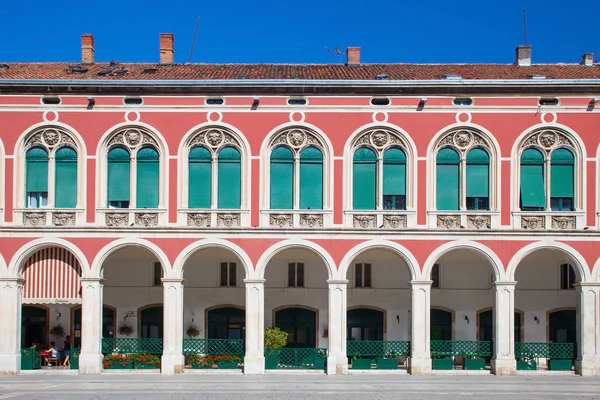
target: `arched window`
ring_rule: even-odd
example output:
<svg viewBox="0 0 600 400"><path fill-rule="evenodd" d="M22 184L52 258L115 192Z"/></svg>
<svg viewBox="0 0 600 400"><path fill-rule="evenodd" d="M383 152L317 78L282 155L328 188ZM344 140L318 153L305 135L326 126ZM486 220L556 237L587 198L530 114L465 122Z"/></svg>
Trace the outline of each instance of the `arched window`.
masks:
<svg viewBox="0 0 600 400"><path fill-rule="evenodd" d="M155 148L149 147L142 147L137 153L136 204L136 208L157 208L159 203L159 188L160 184L159 171L159 155Z"/></svg>
<svg viewBox="0 0 600 400"><path fill-rule="evenodd" d="M459 154L454 150L450 148L444 148L437 153L436 160L436 206L437 210L459 210L459 180L460 176L459 172L460 158Z"/></svg>
<svg viewBox="0 0 600 400"><path fill-rule="evenodd" d="M114 147L108 152L107 161L107 179L108 183L107 187L108 191L107 200L109 208L129 208L130 200L130 155L129 151L122 147Z"/></svg>
<svg viewBox="0 0 600 400"><path fill-rule="evenodd" d="M359 148L354 152L353 159L353 209L358 210L374 210L376 206L377 157L374 151L368 148Z"/></svg>
<svg viewBox="0 0 600 400"><path fill-rule="evenodd" d="M189 183L188 198L188 208L211 208L211 202L212 168L212 159L210 151L204 147L195 147L190 150L188 157L188 179Z"/></svg>
<svg viewBox="0 0 600 400"><path fill-rule="evenodd" d="M469 151L466 158L466 205L468 210L489 210L489 183L490 179L489 172L489 154L483 149L476 148Z"/></svg>
<svg viewBox="0 0 600 400"><path fill-rule="evenodd" d="M48 152L44 149L40 147L33 147L26 152L26 185L27 207L32 208L48 207Z"/></svg>
<svg viewBox="0 0 600 400"><path fill-rule="evenodd" d="M55 158L55 208L75 208L77 204L77 183L78 179L77 162L77 153L73 148L67 147L63 147L56 151Z"/></svg>
<svg viewBox="0 0 600 400"><path fill-rule="evenodd" d="M385 151L383 158L383 208L387 210L406 210L406 155L400 148L391 148Z"/></svg>
<svg viewBox="0 0 600 400"><path fill-rule="evenodd" d="M270 160L270 209L293 209L293 200L294 194L293 189L294 167L294 156L291 150L284 146L279 146L272 150Z"/></svg>
<svg viewBox="0 0 600 400"><path fill-rule="evenodd" d="M522 210L535 211L544 210L546 206L546 198L544 180L544 155L537 149L531 148L526 150L521 155L520 178L521 192L520 201Z"/></svg>
<svg viewBox="0 0 600 400"><path fill-rule="evenodd" d="M232 147L225 147L218 152L218 194L217 205L219 209L239 209L241 206L241 159L240 152L236 149Z"/></svg>
<svg viewBox="0 0 600 400"><path fill-rule="evenodd" d="M551 192L551 209L558 211L570 211L574 210L574 154L569 150L564 148L560 148L551 153L551 163L550 174L551 182L550 186Z"/></svg>
<svg viewBox="0 0 600 400"><path fill-rule="evenodd" d="M300 156L300 209L316 209L318 210L323 208L323 155L321 151L314 147L308 147L301 151Z"/></svg>

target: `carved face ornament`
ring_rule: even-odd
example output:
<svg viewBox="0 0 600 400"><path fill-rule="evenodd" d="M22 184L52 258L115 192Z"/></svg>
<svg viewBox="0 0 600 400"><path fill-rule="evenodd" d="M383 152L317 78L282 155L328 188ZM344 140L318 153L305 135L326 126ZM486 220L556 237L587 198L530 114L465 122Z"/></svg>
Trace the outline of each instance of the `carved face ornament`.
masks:
<svg viewBox="0 0 600 400"><path fill-rule="evenodd" d="M387 135L385 132L381 131L375 131L372 135L372 140L374 145L378 147L382 147L387 143L388 139Z"/></svg>
<svg viewBox="0 0 600 400"><path fill-rule="evenodd" d="M456 145L463 148L467 147L470 143L471 142L471 138L469 133L464 131L461 131L456 133L454 138Z"/></svg>
<svg viewBox="0 0 600 400"><path fill-rule="evenodd" d="M544 132L540 134L539 138L540 144L546 148L552 147L554 145L556 141L556 137L554 133L550 132Z"/></svg>
<svg viewBox="0 0 600 400"><path fill-rule="evenodd" d="M297 147L301 146L304 142L305 141L305 137L304 133L298 130L294 130L289 133L289 141L291 145Z"/></svg>
<svg viewBox="0 0 600 400"><path fill-rule="evenodd" d="M49 129L44 131L43 136L44 141L47 145L52 146L56 145L59 141L60 140L60 136L59 132L53 129Z"/></svg>
<svg viewBox="0 0 600 400"><path fill-rule="evenodd" d="M125 139L128 144L133 147L139 144L141 140L141 136L140 132L136 130L131 129L125 132Z"/></svg>
<svg viewBox="0 0 600 400"><path fill-rule="evenodd" d="M222 140L222 136L221 132L214 130L212 130L207 133L206 139L209 144L214 147L219 145L220 144Z"/></svg>

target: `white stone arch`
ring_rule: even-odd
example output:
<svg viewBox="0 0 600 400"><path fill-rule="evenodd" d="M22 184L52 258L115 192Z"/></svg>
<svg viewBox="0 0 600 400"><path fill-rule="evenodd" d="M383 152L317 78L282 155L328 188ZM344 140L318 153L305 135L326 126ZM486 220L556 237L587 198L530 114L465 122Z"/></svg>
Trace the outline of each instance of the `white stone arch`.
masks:
<svg viewBox="0 0 600 400"><path fill-rule="evenodd" d="M253 263L250 258L244 250L236 244L226 240L216 238L214 239L206 239L197 241L189 245L184 249L180 253L174 261L173 277L184 278L184 265L191 256L198 251L210 248L218 248L225 249L234 253L243 265L245 273L245 279L249 279L254 269Z"/></svg>
<svg viewBox="0 0 600 400"><path fill-rule="evenodd" d="M347 274L354 260L363 253L373 250L382 250L389 251L397 255L406 263L411 276L411 280L421 280L421 275L418 262L410 250L395 242L381 239L375 239L360 243L348 251L341 261L339 268L339 273L340 279L347 279Z"/></svg>
<svg viewBox="0 0 600 400"><path fill-rule="evenodd" d="M501 148L495 136L486 128L480 125L469 123L456 123L444 127L435 134L428 145L427 152L427 175L428 179L427 196L427 204L428 210L436 210L436 159L438 151L442 148L447 147L451 147L459 152L461 159L461 167L469 150L476 148L486 149L490 157L490 191L489 196L490 210L500 212L501 210ZM471 139L471 143L466 146L458 146L455 142L446 146L441 142L449 136L462 130L469 131L480 136L484 141L484 143L475 143ZM463 181L460 187L465 187L466 178L465 180L466 173L461 172L460 176ZM461 194L461 201L464 196Z"/></svg>
<svg viewBox="0 0 600 400"><path fill-rule="evenodd" d="M40 238L27 243L22 246L16 251L11 260L8 270L11 277L22 277L24 265L29 258L38 251L45 248L55 247L59 247L67 250L75 256L80 264L82 271L81 278L87 278L95 276L93 271L90 267L88 260L84 253L73 243L63 239L57 238Z"/></svg>
<svg viewBox="0 0 600 400"><path fill-rule="evenodd" d="M55 176L54 155L57 150L64 147L73 147L77 154L77 203L76 208L80 209L85 208L87 196L87 147L80 133L71 126L57 121L52 122L43 122L32 125L22 132L15 144L14 151L13 166L14 170L13 175L13 201L16 208L26 208L25 182L26 170L26 163L25 153L31 147L42 147L48 151L49 161L49 174L48 181L49 197L48 201L49 207L54 205L54 188ZM47 129L60 132L60 139L58 143L49 146L43 139L36 139L37 135L43 136L43 132ZM2 155L4 155L4 149L2 146ZM4 174L4 167L1 173Z"/></svg>
<svg viewBox="0 0 600 400"><path fill-rule="evenodd" d="M329 253L321 246L311 241L302 239L287 239L274 244L267 249L266 249L257 262L254 272L255 279L265 279L265 273L267 265L274 256L283 251L294 248L305 249L311 251L319 256L325 265L329 279L335 279L338 275L335 262Z"/></svg>
<svg viewBox="0 0 600 400"><path fill-rule="evenodd" d="M382 122L377 122L364 125L353 132L348 139L344 147L343 160L344 169L343 174L344 189L343 190L344 198L343 202L345 210L351 210L353 207L352 201L353 181L352 171L354 149L362 146L356 142L363 137L363 135L371 133L379 129L386 130L400 139L400 143L390 143L388 142L381 146L382 152L391 147L400 147L405 151L407 159L406 188L409 194L407 197L407 210L416 210L418 203L417 199L418 185L418 172L417 163L418 153L417 148L410 134L399 126L393 124ZM374 150L378 148L371 143L368 147Z"/></svg>
<svg viewBox="0 0 600 400"><path fill-rule="evenodd" d="M587 282L591 281L591 273L588 265L584 257L576 250L572 247L564 243L551 240L543 240L537 242L531 243L525 246L515 253L508 265L506 273L507 280L511 281L515 281L515 274L519 264L529 255L537 251L545 249L550 250L557 250L568 256L573 263L574 270L580 282Z"/></svg>
<svg viewBox="0 0 600 400"><path fill-rule="evenodd" d="M100 250L95 257L92 263L92 272L94 277L103 277L104 267L104 263L108 257L118 250L127 247L140 247L153 253L161 264L163 271L163 276L166 278L178 278L174 274L171 264L168 258L161 248L155 244L147 240L136 238L122 238L109 243Z"/></svg>
<svg viewBox="0 0 600 400"><path fill-rule="evenodd" d="M456 240L442 245L435 249L429 256L423 265L422 276L423 280L431 280L431 272L433 268L433 265L437 263L439 259L449 252L460 249L474 251L483 256L490 264L495 277L494 281L505 281L507 276L502 262L495 252L488 247L478 242L467 240Z"/></svg>
<svg viewBox="0 0 600 400"><path fill-rule="evenodd" d="M600 256L593 266L592 275L591 281L593 282L600 283Z"/></svg>
<svg viewBox="0 0 600 400"><path fill-rule="evenodd" d="M132 176L135 176L135 163L137 151L146 145L154 147L159 152L159 202L158 209L168 209L169 168L169 150L168 145L162 134L155 128L150 125L140 122L125 122L113 126L104 133L98 143L96 151L96 206L100 209L107 209L107 156L110 148L120 145L128 150L130 154ZM144 135L138 144L131 146L126 143L116 144L109 143L117 136L124 133L129 129L137 129ZM131 201L135 202L135 180L130 185L131 195ZM144 142L146 137L150 137L154 142Z"/></svg>
<svg viewBox="0 0 600 400"><path fill-rule="evenodd" d="M323 210L330 210L333 208L334 166L334 151L332 143L324 132L314 125L302 122L290 122L276 127L267 134L262 143L260 153L261 160L260 165L260 203L261 209L270 209L269 199L270 197L270 156L273 145L273 141L279 134L294 128L298 128L309 132L317 138L320 143L319 149L323 151L323 167L324 171L323 178Z"/></svg>
<svg viewBox="0 0 600 400"><path fill-rule="evenodd" d="M583 141L577 133L569 127L558 123L541 123L529 127L518 136L513 145L511 152L511 211L520 211L519 203L520 185L520 160L522 152L528 148L535 148L541 151L545 160L549 157L551 152L558 148L564 147L573 151L575 158L575 176L574 180L575 208L580 211L586 210L586 159L587 155L585 146ZM530 139L534 138L541 132L546 130L558 132L570 139L572 145L557 144L546 148L539 144L534 145L525 143ZM549 197L550 190L548 184L546 184L547 197ZM547 165L545 165L545 176L550 176L546 170ZM547 207L551 207L548 203Z"/></svg>
<svg viewBox="0 0 600 400"><path fill-rule="evenodd" d="M178 170L177 172L178 180L177 203L180 208L188 208L188 176L188 158L191 142L200 134L213 128L218 129L232 136L237 142L232 146L240 151L241 161L241 210L249 210L251 206L251 194L250 190L251 186L251 148L245 136L239 129L232 125L221 122L206 122L195 126L186 133L180 142L178 150ZM223 143L213 147L206 146L212 153L225 147L228 143Z"/></svg>

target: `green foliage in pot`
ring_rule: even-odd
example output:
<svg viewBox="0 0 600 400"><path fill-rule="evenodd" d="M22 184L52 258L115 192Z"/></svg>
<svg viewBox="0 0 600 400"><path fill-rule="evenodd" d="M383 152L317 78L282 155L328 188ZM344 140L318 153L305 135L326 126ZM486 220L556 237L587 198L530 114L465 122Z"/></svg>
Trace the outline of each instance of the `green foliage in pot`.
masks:
<svg viewBox="0 0 600 400"><path fill-rule="evenodd" d="M272 328L268 327L264 329L264 347L269 350L269 354L266 355L271 356L277 353L273 349L280 349L286 346L287 343L288 333L280 330L278 327Z"/></svg>

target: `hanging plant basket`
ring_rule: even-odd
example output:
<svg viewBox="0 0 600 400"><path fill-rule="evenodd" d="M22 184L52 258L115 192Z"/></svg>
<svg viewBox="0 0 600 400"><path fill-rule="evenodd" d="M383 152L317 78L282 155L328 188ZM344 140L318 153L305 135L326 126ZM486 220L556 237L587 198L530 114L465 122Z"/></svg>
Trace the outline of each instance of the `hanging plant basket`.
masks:
<svg viewBox="0 0 600 400"><path fill-rule="evenodd" d="M50 335L55 336L53 337L61 338L65 336L65 331L61 324L54 326L50 329Z"/></svg>
<svg viewBox="0 0 600 400"><path fill-rule="evenodd" d="M324 329L322 333L322 338L326 338L327 340L328 336L328 328L324 328Z"/></svg>
<svg viewBox="0 0 600 400"><path fill-rule="evenodd" d="M200 330L196 327L194 325L190 325L187 329L186 331L186 335L191 338L194 338L199 336L200 334Z"/></svg>
<svg viewBox="0 0 600 400"><path fill-rule="evenodd" d="M116 332L120 335L130 336L132 333L133 335L133 327L124 323L121 323L118 328Z"/></svg>

